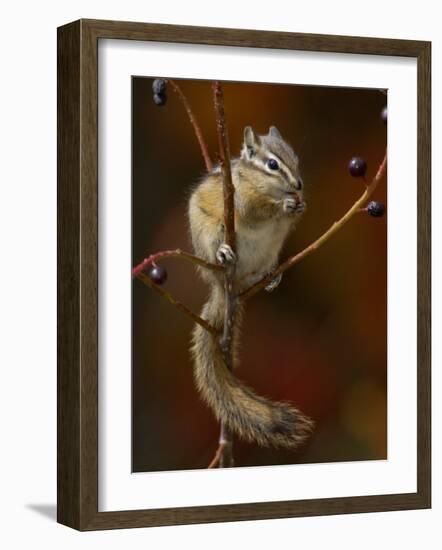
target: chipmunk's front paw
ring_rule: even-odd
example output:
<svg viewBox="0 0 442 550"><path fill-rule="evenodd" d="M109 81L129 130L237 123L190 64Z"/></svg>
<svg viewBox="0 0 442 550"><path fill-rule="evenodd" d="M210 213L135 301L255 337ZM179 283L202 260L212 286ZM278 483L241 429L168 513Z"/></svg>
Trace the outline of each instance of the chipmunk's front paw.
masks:
<svg viewBox="0 0 442 550"><path fill-rule="evenodd" d="M219 247L216 253L216 258L218 262L222 265L224 265L228 263L232 263L231 264L236 262L236 255L228 244L224 243L219 246Z"/></svg>
<svg viewBox="0 0 442 550"><path fill-rule="evenodd" d="M271 292L276 289L279 285L282 279L282 273L281 273L275 277L265 288L265 289L267 292Z"/></svg>
<svg viewBox="0 0 442 550"><path fill-rule="evenodd" d="M304 201L291 197L286 197L284 200L283 205L283 209L285 213L290 214L299 214L303 213L306 209L306 204Z"/></svg>

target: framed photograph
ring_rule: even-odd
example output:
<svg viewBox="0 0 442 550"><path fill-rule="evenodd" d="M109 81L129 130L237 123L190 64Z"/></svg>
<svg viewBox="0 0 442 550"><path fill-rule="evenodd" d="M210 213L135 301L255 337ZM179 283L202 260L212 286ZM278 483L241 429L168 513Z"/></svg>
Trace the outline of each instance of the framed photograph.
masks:
<svg viewBox="0 0 442 550"><path fill-rule="evenodd" d="M430 422L430 87L431 45L427 42L88 20L80 20L58 28L58 522L80 530L91 530L427 508L431 507Z"/></svg>

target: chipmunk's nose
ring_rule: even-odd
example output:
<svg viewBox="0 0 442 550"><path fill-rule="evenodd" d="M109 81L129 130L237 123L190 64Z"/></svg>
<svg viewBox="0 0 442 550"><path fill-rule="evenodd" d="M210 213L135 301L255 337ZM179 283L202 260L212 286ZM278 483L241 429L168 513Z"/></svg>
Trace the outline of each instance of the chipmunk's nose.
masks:
<svg viewBox="0 0 442 550"><path fill-rule="evenodd" d="M303 189L303 181L301 177L291 177L290 180L290 188L298 191L302 189Z"/></svg>

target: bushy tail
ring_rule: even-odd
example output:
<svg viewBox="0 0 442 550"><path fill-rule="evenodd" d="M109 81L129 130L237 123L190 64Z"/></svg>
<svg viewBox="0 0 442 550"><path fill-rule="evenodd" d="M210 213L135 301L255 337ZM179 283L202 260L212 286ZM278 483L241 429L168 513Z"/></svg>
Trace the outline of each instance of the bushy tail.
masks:
<svg viewBox="0 0 442 550"><path fill-rule="evenodd" d="M194 374L197 387L203 398L216 415L218 421L223 421L228 428L242 438L263 446L288 447L294 448L305 439L313 428L313 421L289 404L271 401L256 394L235 377L225 366L217 343L212 335L198 324L194 329L192 351L195 363ZM220 288L214 287L211 296L202 309L201 316L214 326L221 329L223 324L224 302L223 292ZM239 329L238 325L235 329L237 335Z"/></svg>

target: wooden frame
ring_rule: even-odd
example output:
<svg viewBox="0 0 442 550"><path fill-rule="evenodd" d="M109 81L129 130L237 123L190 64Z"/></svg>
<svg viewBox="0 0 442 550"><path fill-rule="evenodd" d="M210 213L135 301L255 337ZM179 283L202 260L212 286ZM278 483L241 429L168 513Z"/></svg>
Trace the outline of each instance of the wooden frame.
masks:
<svg viewBox="0 0 442 550"><path fill-rule="evenodd" d="M58 28L58 462L58 522L80 530L121 528L351 513L428 508L431 503L430 400L430 166L431 162L430 87L431 46L430 42L240 30L91 20L80 20ZM418 354L417 493L290 501L109 512L98 512L98 329L97 170L98 137L97 118L97 52L99 38L124 39L331 52L416 57L418 66Z"/></svg>

